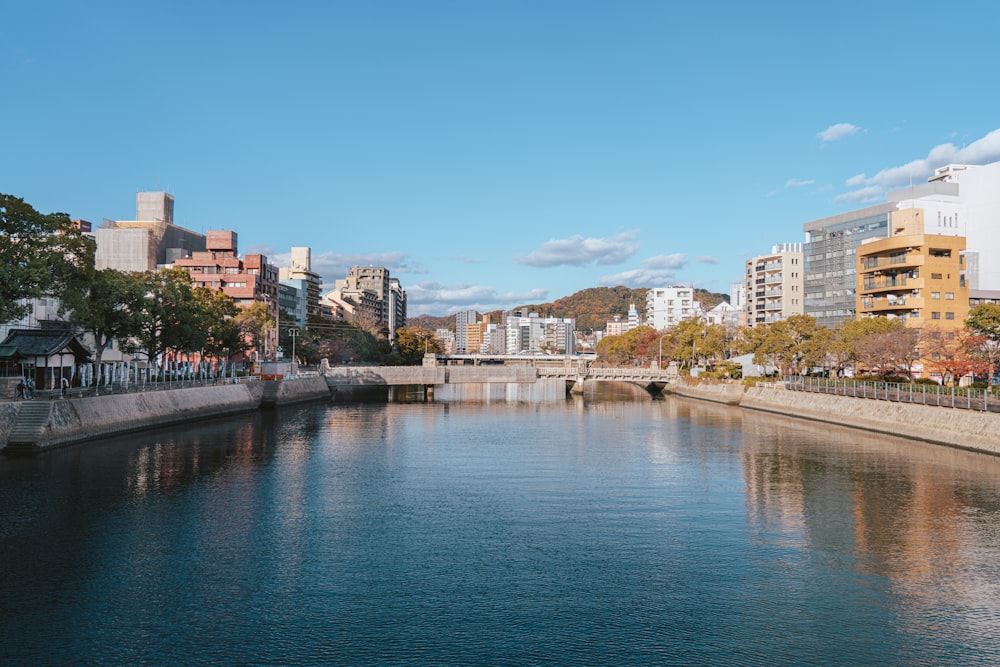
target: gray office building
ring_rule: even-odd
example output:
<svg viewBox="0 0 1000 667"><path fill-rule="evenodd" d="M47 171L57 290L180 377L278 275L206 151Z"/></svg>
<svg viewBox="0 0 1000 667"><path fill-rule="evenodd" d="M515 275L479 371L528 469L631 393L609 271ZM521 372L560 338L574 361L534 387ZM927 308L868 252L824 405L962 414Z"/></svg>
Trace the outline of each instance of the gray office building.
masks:
<svg viewBox="0 0 1000 667"><path fill-rule="evenodd" d="M889 215L897 208L895 203L885 203L806 223L803 228L807 239L803 247L804 257L804 304L805 314L815 317L818 323L830 327L837 327L845 321L855 317L856 305L856 286L855 249L865 240L871 238L883 238L889 236Z"/></svg>

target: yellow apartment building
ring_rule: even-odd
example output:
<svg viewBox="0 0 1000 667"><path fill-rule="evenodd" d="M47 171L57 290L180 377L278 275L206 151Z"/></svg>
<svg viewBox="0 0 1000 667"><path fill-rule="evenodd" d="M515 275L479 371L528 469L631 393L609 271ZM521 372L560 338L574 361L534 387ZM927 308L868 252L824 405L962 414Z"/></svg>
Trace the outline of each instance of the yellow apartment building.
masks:
<svg viewBox="0 0 1000 667"><path fill-rule="evenodd" d="M964 273L965 237L913 233L924 229L921 208L893 212L890 223L893 235L887 238L867 240L858 246L856 255L857 295L856 311L858 318L882 316L899 319L909 327L954 331L962 328L969 311L969 295Z"/></svg>

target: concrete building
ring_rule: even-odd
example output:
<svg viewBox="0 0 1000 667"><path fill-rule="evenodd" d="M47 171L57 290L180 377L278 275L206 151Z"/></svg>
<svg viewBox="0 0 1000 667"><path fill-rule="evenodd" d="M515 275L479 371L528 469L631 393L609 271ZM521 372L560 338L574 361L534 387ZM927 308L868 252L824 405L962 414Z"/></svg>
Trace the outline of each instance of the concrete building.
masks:
<svg viewBox="0 0 1000 667"><path fill-rule="evenodd" d="M745 322L748 327L780 321L792 316L804 313L804 285L805 277L802 244L796 243L774 245L770 254L752 258L746 262L745 281L746 291Z"/></svg>
<svg viewBox="0 0 1000 667"><path fill-rule="evenodd" d="M1000 262L992 261L1000 247L1000 161L985 165L948 165L937 169L927 182L889 192L886 203L806 223L805 264L805 312L816 317L819 323L833 327L854 316L856 305L856 249L865 239L890 237L889 218L893 212L917 209L922 210L923 234L966 237L964 269L967 286L972 290L1000 290Z"/></svg>
<svg viewBox="0 0 1000 667"><path fill-rule="evenodd" d="M704 314L705 321L709 324L717 324L725 326L728 331L735 332L745 318L745 313L740 310L728 302L722 301Z"/></svg>
<svg viewBox="0 0 1000 667"><path fill-rule="evenodd" d="M396 329L406 325L406 296L398 280L392 279L389 270L383 267L367 267L355 266L350 269L346 278L336 281L334 290L322 296L322 303L332 306L341 306L346 319L364 328L373 329L390 340L394 340Z"/></svg>
<svg viewBox="0 0 1000 667"><path fill-rule="evenodd" d="M886 203L809 222L804 225L806 240L803 247L804 261L804 313L815 317L818 324L833 328L855 317L856 300L855 249L867 238L885 238L888 234L889 215L895 208L894 204Z"/></svg>
<svg viewBox="0 0 1000 667"><path fill-rule="evenodd" d="M682 320L694 317L699 317L704 313L700 302L694 299L694 289L689 287L675 286L651 289L647 292L646 315L646 321L648 325L659 331L664 330L677 324Z"/></svg>
<svg viewBox="0 0 1000 667"><path fill-rule="evenodd" d="M894 212L891 219L894 235L885 239L870 239L857 248L857 317L885 317L899 320L911 327L931 327L944 331L961 329L968 314L970 301L964 263L965 237L922 234L925 225L920 208Z"/></svg>
<svg viewBox="0 0 1000 667"><path fill-rule="evenodd" d="M470 350L468 344L467 328L471 325L477 324L478 318L478 313L473 310L467 310L456 313L455 344L455 354L469 354L478 352L478 348Z"/></svg>
<svg viewBox="0 0 1000 667"><path fill-rule="evenodd" d="M246 307L256 302L264 302L271 317L278 323L278 268L268 262L266 255L251 254L241 258L238 254L238 238L236 232L227 230L216 230L207 232L206 250L193 252L191 256L175 260L174 266L186 269L196 285L213 289L220 289L240 307ZM264 350L257 350L260 359L273 359L277 346L277 327L268 333Z"/></svg>
<svg viewBox="0 0 1000 667"><path fill-rule="evenodd" d="M320 304L322 277L311 269L311 247L291 247L290 267L279 267L279 279L282 284L294 287L299 291L299 297L303 302L301 308L296 308L296 322L300 328L304 328L308 318L320 318Z"/></svg>
<svg viewBox="0 0 1000 667"><path fill-rule="evenodd" d="M173 225L174 197L164 192L141 192L136 194L136 221L117 221L105 220L102 226L93 233L96 241L95 265L98 270L107 268L123 271L154 271L181 258L190 257L192 253L206 250L206 239L204 235Z"/></svg>
<svg viewBox="0 0 1000 667"><path fill-rule="evenodd" d="M506 333L506 354L527 354L538 353L561 354L574 354L576 350L576 335L575 318L542 318L536 313L529 313L525 316L506 313L504 317L504 326Z"/></svg>

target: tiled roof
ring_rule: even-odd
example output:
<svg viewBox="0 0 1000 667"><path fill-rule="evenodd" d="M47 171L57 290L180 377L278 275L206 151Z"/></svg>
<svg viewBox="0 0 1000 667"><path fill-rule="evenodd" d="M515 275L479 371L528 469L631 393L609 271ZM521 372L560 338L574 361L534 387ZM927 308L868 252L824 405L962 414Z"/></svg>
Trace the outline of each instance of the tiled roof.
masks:
<svg viewBox="0 0 1000 667"><path fill-rule="evenodd" d="M69 346L76 356L86 358L90 356L90 352L78 341L73 333L65 330L33 330L19 329L11 331L7 337L0 345L0 358L8 358L42 356L50 356Z"/></svg>

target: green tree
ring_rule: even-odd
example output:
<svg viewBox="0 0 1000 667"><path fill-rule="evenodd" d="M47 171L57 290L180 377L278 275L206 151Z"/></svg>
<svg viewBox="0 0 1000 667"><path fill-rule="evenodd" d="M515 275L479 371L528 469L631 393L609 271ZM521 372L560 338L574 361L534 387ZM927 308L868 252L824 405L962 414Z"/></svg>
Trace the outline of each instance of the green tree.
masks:
<svg viewBox="0 0 1000 667"><path fill-rule="evenodd" d="M397 351L401 361L405 365L415 365L421 363L424 353L441 354L439 342L432 331L418 327L407 327L397 328L396 335L396 343Z"/></svg>
<svg viewBox="0 0 1000 667"><path fill-rule="evenodd" d="M0 322L7 322L25 316L31 307L22 300L49 295L57 295L69 285L86 283L93 270L94 245L64 213L41 214L23 200L10 195L0 194Z"/></svg>
<svg viewBox="0 0 1000 667"><path fill-rule="evenodd" d="M245 342L241 334L236 318L239 308L232 299L221 290L210 290L203 288L195 290L195 296L199 303L199 311L207 334L202 352L205 358L228 359L245 349Z"/></svg>
<svg viewBox="0 0 1000 667"><path fill-rule="evenodd" d="M833 339L833 331L819 324L811 315L795 315L770 324L751 327L745 332L744 344L746 349L754 353L754 363L772 365L780 369L783 374L806 372L811 368L821 366Z"/></svg>
<svg viewBox="0 0 1000 667"><path fill-rule="evenodd" d="M142 318L139 332L132 345L133 351L144 350L150 362L166 351L189 352L203 349L205 345L204 333L198 330L204 325L189 274L185 269L177 267L143 274L145 290L142 306Z"/></svg>
<svg viewBox="0 0 1000 667"><path fill-rule="evenodd" d="M83 284L74 285L62 294L61 311L69 313L69 318L76 326L92 335L95 343L95 362L100 365L105 350L113 340L118 340L120 345L141 334L146 290L146 283L142 273L125 273L110 269L95 271L90 280Z"/></svg>

